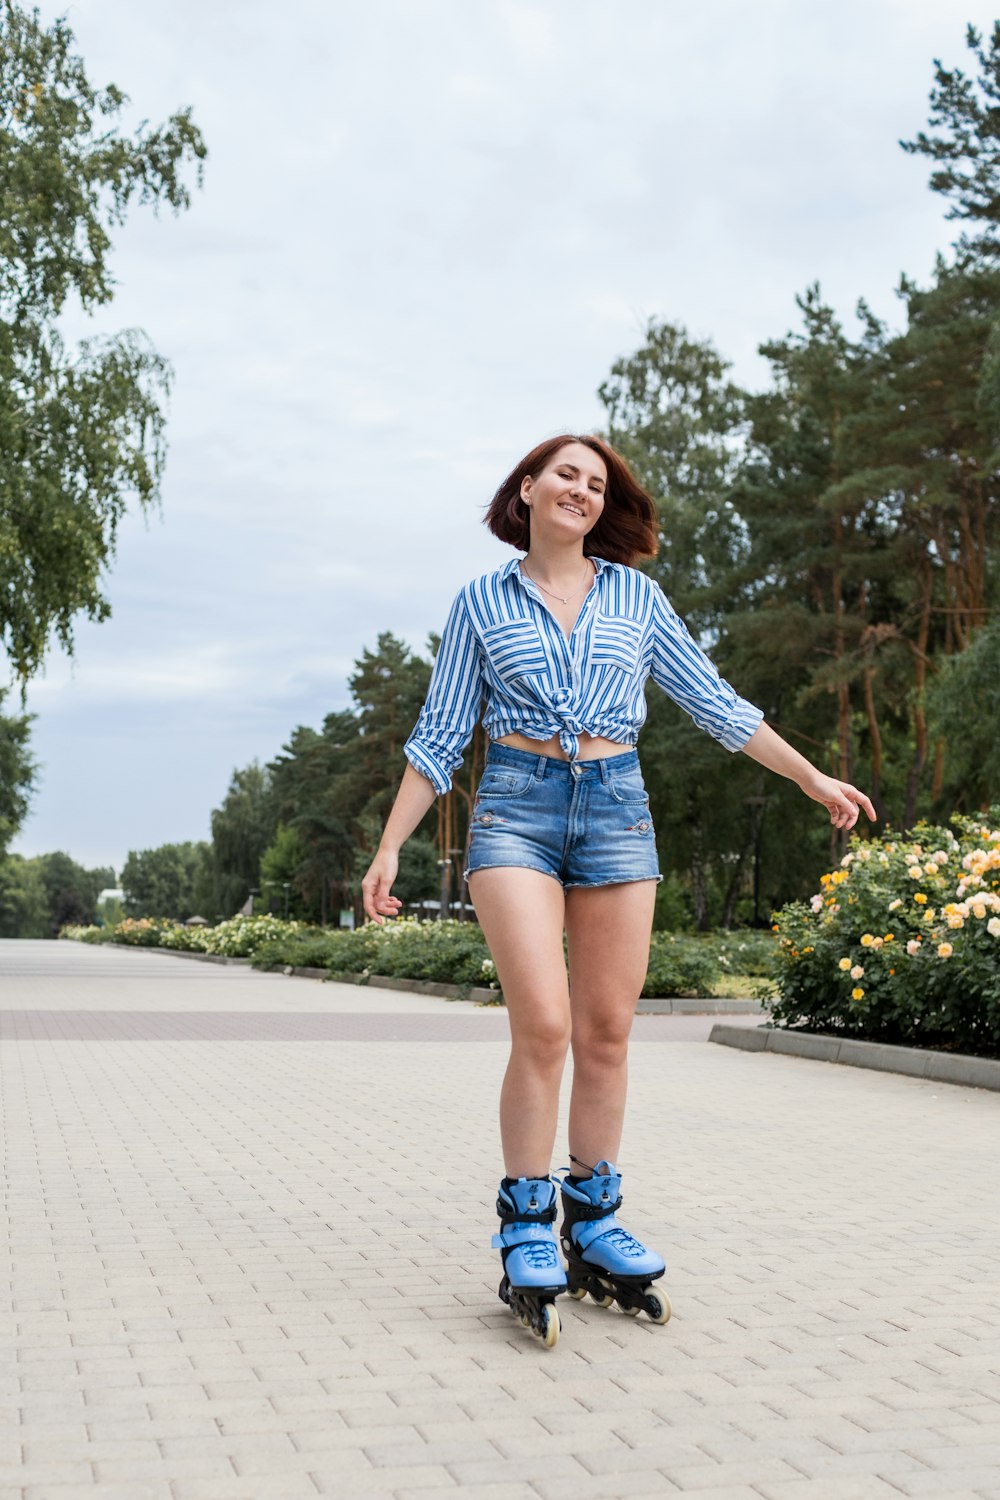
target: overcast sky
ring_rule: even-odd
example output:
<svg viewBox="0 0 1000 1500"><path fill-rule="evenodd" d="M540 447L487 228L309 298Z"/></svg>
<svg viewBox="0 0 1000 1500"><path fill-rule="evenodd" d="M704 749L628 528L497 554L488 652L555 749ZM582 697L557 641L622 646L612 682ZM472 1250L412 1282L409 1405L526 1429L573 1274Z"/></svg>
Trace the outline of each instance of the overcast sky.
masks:
<svg viewBox="0 0 1000 1500"><path fill-rule="evenodd" d="M65 11L94 83L117 82L133 99L133 120L191 105L209 146L203 189L179 219L136 208L116 240L117 300L86 332L141 326L175 368L162 515L129 518L107 586L114 618L78 628L75 664L54 653L28 696L43 781L15 849L30 855L61 847L85 864L122 864L128 850L205 837L234 767L274 756L295 726L347 705L351 663L385 629L421 648L462 581L512 556L481 527L482 509L502 476L542 436L601 424L596 390L614 360L638 347L648 318L675 320L715 343L743 382L760 387L768 376L756 346L796 324L795 295L815 280L848 321L859 295L895 322L900 271L924 278L954 232L927 186L928 165L897 146L926 123L933 57L965 67L964 23L990 27L992 12L971 0L847 0L822 8L797 0L599 0L203 0L137 6L134 0L78 0ZM41 0L46 21L64 10Z"/></svg>

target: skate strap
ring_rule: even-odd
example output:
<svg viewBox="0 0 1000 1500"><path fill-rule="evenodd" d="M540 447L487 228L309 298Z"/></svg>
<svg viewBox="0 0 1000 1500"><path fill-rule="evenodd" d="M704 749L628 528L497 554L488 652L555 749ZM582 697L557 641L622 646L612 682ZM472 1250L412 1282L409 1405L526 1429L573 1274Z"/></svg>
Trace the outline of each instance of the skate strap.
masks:
<svg viewBox="0 0 1000 1500"><path fill-rule="evenodd" d="M645 1256L647 1248L617 1222L615 1215L611 1214L601 1220L594 1220L590 1225L582 1222L575 1224L570 1231L571 1238L576 1246L577 1254L581 1254L597 1239L603 1239L607 1235L620 1256Z"/></svg>
<svg viewBox="0 0 1000 1500"><path fill-rule="evenodd" d="M589 1193L565 1179L561 1179L560 1186L563 1194L582 1206L579 1210L574 1209L574 1219L593 1219L602 1218L614 1213L622 1204L622 1199L617 1190L620 1178L601 1177L588 1179L589 1182L597 1182L609 1186L611 1191L615 1193L614 1199L609 1194L608 1201L595 1203Z"/></svg>
<svg viewBox="0 0 1000 1500"><path fill-rule="evenodd" d="M491 1243L493 1248L511 1248L533 1241L541 1241L554 1246L555 1240L553 1232L550 1228L534 1223L515 1222L502 1227L501 1232L493 1235Z"/></svg>
<svg viewBox="0 0 1000 1500"><path fill-rule="evenodd" d="M557 1207L555 1193L547 1207L539 1207L533 1210L527 1208L521 1209L501 1196L497 1199L496 1210L502 1221L508 1222L551 1224L556 1219Z"/></svg>

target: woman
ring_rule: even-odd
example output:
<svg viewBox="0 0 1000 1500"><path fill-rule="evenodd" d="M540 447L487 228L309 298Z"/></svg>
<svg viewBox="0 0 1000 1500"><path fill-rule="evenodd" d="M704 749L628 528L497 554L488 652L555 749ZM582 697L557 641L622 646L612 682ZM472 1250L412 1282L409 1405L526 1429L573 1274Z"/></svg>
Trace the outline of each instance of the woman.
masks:
<svg viewBox="0 0 1000 1500"><path fill-rule="evenodd" d="M762 712L734 692L693 640L657 584L631 564L657 550L656 509L618 454L598 437L561 435L539 445L520 462L497 492L484 519L494 534L526 554L460 590L449 614L424 708L404 749L409 763L375 858L362 884L366 913L376 923L400 911L392 894L400 848L450 782L485 702L483 725L491 741L471 820L466 879L506 999L512 1047L499 1103L505 1170L497 1202L504 1273L499 1296L551 1346L560 1331L553 1300L563 1289L666 1321L670 1303L652 1283L664 1272L664 1261L615 1222L621 1177L616 1162L625 1107L628 1036L646 971L658 870L655 841L635 745L645 714L644 683L650 675L709 735L796 782L844 830L875 810L860 791L821 773L764 723ZM568 1283L555 1235L556 1187L550 1174L561 1079L569 1046L575 1059L568 1131L573 1173L562 1178L562 1244L569 1262Z"/></svg>

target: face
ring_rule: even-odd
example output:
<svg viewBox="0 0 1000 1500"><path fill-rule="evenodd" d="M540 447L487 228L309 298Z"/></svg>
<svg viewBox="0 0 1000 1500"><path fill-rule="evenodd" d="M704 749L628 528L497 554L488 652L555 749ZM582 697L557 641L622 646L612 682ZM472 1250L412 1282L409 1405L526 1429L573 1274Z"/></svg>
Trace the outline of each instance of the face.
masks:
<svg viewBox="0 0 1000 1500"><path fill-rule="evenodd" d="M569 443L560 448L536 477L526 476L521 487L521 498L532 510L532 530L537 534L536 528L567 538L585 536L597 522L604 508L607 483L607 468L601 456L582 443Z"/></svg>

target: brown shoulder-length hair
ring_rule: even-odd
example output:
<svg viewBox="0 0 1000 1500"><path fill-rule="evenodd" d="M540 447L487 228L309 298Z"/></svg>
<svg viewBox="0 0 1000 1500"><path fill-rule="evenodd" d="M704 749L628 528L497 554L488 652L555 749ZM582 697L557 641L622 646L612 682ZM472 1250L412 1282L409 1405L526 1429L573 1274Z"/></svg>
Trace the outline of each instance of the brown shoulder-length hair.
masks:
<svg viewBox="0 0 1000 1500"><path fill-rule="evenodd" d="M537 478L560 448L572 443L581 443L603 459L607 472L604 509L597 523L584 539L584 554L598 556L610 562L629 564L640 558L654 556L658 546L658 516L653 500L637 481L623 458L602 439L592 435L560 434L539 444L518 463L497 490L486 512L484 523L500 540L522 551L528 551L530 541L529 524L530 511L521 498L520 491L524 477Z"/></svg>

